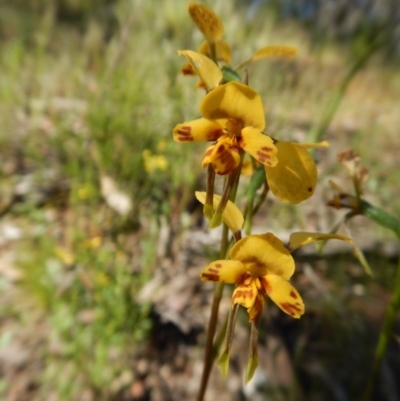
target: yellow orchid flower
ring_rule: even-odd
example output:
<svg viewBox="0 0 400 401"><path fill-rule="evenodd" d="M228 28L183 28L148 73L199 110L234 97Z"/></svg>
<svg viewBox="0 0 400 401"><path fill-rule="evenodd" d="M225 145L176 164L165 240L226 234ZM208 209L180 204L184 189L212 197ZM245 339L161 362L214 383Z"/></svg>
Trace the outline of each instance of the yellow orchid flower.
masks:
<svg viewBox="0 0 400 401"><path fill-rule="evenodd" d="M295 271L295 263L289 251L316 241L330 239L340 239L351 243L350 239L341 235L300 232L292 234L287 248L272 232L260 235L251 235L238 241L232 248L230 252L230 260L216 260L203 269L200 278L205 281L237 284L232 296L232 305L238 304L243 306L247 309L250 321L254 321L262 312L265 302L265 296L268 295L279 308L292 317L298 318L304 313L305 309L302 299L298 292L288 281Z"/></svg>
<svg viewBox="0 0 400 401"><path fill-rule="evenodd" d="M215 12L209 8L203 5L196 3L189 3L188 10L191 17L208 42L215 43L223 37L224 31L224 26L221 20Z"/></svg>
<svg viewBox="0 0 400 401"><path fill-rule="evenodd" d="M276 156L277 151L272 139L261 132L265 125L264 113L261 98L255 91L246 85L235 82L217 87L205 96L200 106L200 111L203 117L196 120L179 124L173 129L173 138L176 142L211 141L215 142L207 150L202 163L204 168L210 163L217 174L224 175L233 172L238 166L240 162L240 149L246 151L262 164L272 167L278 163Z"/></svg>
<svg viewBox="0 0 400 401"><path fill-rule="evenodd" d="M278 199L290 203L298 203L310 197L314 192L317 180L317 170L313 159L303 145L282 141L277 141L262 133L265 126L264 112L261 97L252 89L246 85L235 82L230 82L224 85L218 86L205 96L200 106L200 111L203 118L179 124L173 129L173 139L177 142L185 143L199 141L210 141L214 142L207 150L202 162L204 168L210 163L217 174L224 175L233 172L240 162L240 150L248 153L265 167L269 187Z"/></svg>
<svg viewBox="0 0 400 401"><path fill-rule="evenodd" d="M231 52L230 48L228 44L225 40L221 40L216 43L216 49L217 61L221 61L230 64L231 62ZM207 41L203 41L199 47L198 46L197 53L205 56L210 59L212 58L211 53L210 45ZM181 73L184 75L197 75L195 70L190 63L186 63L181 69Z"/></svg>
<svg viewBox="0 0 400 401"><path fill-rule="evenodd" d="M217 65L209 58L202 54L190 50L186 50L180 51L179 49L178 54L180 55L184 55L188 60L191 67L200 78L198 85L210 91L219 85L223 77L221 71Z"/></svg>

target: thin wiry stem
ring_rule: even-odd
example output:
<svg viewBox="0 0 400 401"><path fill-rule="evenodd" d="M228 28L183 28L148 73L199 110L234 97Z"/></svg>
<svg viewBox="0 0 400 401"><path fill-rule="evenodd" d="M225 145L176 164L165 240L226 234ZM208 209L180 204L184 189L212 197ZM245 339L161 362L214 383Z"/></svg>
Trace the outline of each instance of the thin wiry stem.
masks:
<svg viewBox="0 0 400 401"><path fill-rule="evenodd" d="M203 369L197 401L203 401L207 387L209 378L216 354L218 351L214 346L214 338L217 325L219 306L222 296L224 287L224 283L217 283L214 291L214 295L211 309L211 313L208 326L206 339ZM229 249L229 230L225 223L223 226L220 251L220 258L225 260ZM240 171L241 171L243 156L237 170L232 173L235 178L233 184L229 186L229 199L234 202L240 178Z"/></svg>
<svg viewBox="0 0 400 401"><path fill-rule="evenodd" d="M382 361L385 355L389 341L392 335L397 313L400 309L400 258L399 256L398 266L394 286L392 298L387 309L382 329L379 337L369 380L367 384L364 396L364 401L368 401L371 400L374 388L378 378Z"/></svg>

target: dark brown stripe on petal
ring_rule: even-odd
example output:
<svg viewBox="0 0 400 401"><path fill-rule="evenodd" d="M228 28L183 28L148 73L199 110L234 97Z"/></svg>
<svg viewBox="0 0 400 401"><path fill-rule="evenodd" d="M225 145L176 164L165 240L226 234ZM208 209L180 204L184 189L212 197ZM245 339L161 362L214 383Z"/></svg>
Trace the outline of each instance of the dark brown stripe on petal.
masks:
<svg viewBox="0 0 400 401"><path fill-rule="evenodd" d="M183 126L176 130L177 135L177 139L181 142L189 142L194 140L194 138L192 134L191 133L191 127L189 126Z"/></svg>
<svg viewBox="0 0 400 401"><path fill-rule="evenodd" d="M210 141L215 141L223 134L223 130L220 128L218 128L208 132L207 135L207 140Z"/></svg>
<svg viewBox="0 0 400 401"><path fill-rule="evenodd" d="M302 309L298 306L300 306L298 302L297 305L289 303L290 302L286 302L284 303L280 303L281 308L287 313L292 316L294 316L299 313L300 313Z"/></svg>
<svg viewBox="0 0 400 401"><path fill-rule="evenodd" d="M218 282L220 278L219 274L215 274L203 273L201 275L201 279L209 281Z"/></svg>
<svg viewBox="0 0 400 401"><path fill-rule="evenodd" d="M242 298L244 299L249 298L253 298L253 289L249 289L247 290L239 290L235 292L232 298L232 302L235 303L235 300L238 298Z"/></svg>

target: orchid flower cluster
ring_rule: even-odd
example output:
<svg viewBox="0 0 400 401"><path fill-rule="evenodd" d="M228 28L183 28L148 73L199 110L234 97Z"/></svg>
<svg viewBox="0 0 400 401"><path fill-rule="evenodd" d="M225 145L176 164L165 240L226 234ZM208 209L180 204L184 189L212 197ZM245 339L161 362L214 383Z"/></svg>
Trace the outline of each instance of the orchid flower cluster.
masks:
<svg viewBox="0 0 400 401"><path fill-rule="evenodd" d="M212 262L201 271L201 280L234 285L231 301L232 307L227 326L224 348L219 359L219 366L223 373L227 372L237 310L240 305L247 310L251 329L250 349L245 382L251 379L258 364L257 349L258 327L267 296L285 313L294 318L299 318L306 310L301 296L289 281L295 270L295 263L291 253L298 248L312 242L334 238L346 241L351 241L342 235L304 232L293 233L287 245L270 232L259 235L248 235L242 238L242 231L245 218L234 202L241 174L245 164L250 163L252 178L257 181L257 190L263 186L266 191L270 190L278 200L292 204L298 204L313 195L317 182L317 167L307 148L327 146L326 142L315 144L303 144L279 140L265 133L265 116L261 96L249 86L246 70L239 76L245 66L254 61L271 56L290 57L297 53L296 49L286 46L267 46L258 50L247 60L234 69L231 65L231 52L228 43L223 39L224 25L218 16L209 8L196 3L189 3L189 14L206 39L196 51L182 49L177 53L186 57L188 62L180 71L185 75L197 75L199 79L197 87L205 89L206 93L199 107L201 118L177 124L173 130L173 140L183 144L202 141L209 143L202 160L202 167L207 169L207 183L205 192L196 192L197 199L204 204L204 214L209 219L211 229L222 224L230 230L235 244L229 249L226 239L222 241L221 259ZM223 176L224 182L222 194L215 194L214 189L217 176ZM255 207L248 207L247 212L255 213Z"/></svg>

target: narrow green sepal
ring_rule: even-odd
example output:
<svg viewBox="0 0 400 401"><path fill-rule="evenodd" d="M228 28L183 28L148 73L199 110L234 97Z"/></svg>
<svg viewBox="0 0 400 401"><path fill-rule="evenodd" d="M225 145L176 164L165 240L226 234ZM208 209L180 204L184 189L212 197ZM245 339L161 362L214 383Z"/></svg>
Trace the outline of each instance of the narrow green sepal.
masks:
<svg viewBox="0 0 400 401"><path fill-rule="evenodd" d="M256 369L258 366L258 355L256 354L251 357L248 360L246 368L245 381L246 386L248 383L252 378Z"/></svg>
<svg viewBox="0 0 400 401"><path fill-rule="evenodd" d="M212 220L213 216L213 207L214 206L205 204L203 208L203 213L208 220Z"/></svg>
<svg viewBox="0 0 400 401"><path fill-rule="evenodd" d="M345 215L337 221L329 232L331 234L336 234L339 229L341 225L346 219L348 216L348 214ZM321 255L325 246L328 241L329 240L324 240L317 242L315 246L316 246L317 254L320 255Z"/></svg>
<svg viewBox="0 0 400 401"><path fill-rule="evenodd" d="M237 72L230 67L226 66L224 66L223 68L222 66L222 71L223 81L228 82L233 81L237 82L241 82L241 80Z"/></svg>
<svg viewBox="0 0 400 401"><path fill-rule="evenodd" d="M223 211L219 211L215 212L211 219L209 227L211 228L215 228L221 225L222 224L223 216Z"/></svg>
<svg viewBox="0 0 400 401"><path fill-rule="evenodd" d="M266 181L266 177L264 167L261 167L256 170L252 176L250 182L249 187L247 193L247 199L248 203L253 201L257 191L264 183Z"/></svg>
<svg viewBox="0 0 400 401"><path fill-rule="evenodd" d="M366 274L370 276L373 276L373 273L371 268L363 252L362 251L356 244L353 239L353 247L354 255L359 262L363 267Z"/></svg>
<svg viewBox="0 0 400 401"><path fill-rule="evenodd" d="M372 205L365 201L361 201L361 213L366 217L375 222L383 227L387 228L394 232L400 240L400 223L396 218L385 211Z"/></svg>
<svg viewBox="0 0 400 401"><path fill-rule="evenodd" d="M229 350L225 349L218 359L217 365L223 377L226 378L229 368L230 356L230 354Z"/></svg>
<svg viewBox="0 0 400 401"><path fill-rule="evenodd" d="M245 381L245 385L251 380L258 365L258 340L260 320L260 315L257 315L251 323L250 342L250 346L249 355L246 368Z"/></svg>

